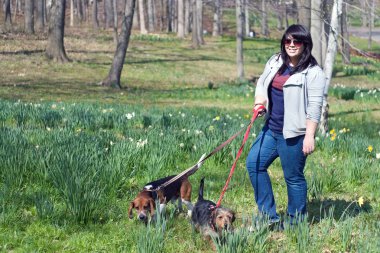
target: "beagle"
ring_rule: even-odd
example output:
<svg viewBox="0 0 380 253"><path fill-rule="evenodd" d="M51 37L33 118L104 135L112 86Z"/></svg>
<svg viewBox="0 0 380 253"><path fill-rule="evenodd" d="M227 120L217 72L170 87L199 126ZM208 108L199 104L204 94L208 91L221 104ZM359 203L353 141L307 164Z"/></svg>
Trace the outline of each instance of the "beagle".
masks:
<svg viewBox="0 0 380 253"><path fill-rule="evenodd" d="M128 213L130 219L134 218L132 212L134 208L137 212L137 218L142 221L147 221L148 217L148 213L152 217L155 211L155 204L157 199L160 204L160 212L164 211L164 209L168 201L174 202L178 199L178 209L182 212L182 203L186 204L188 211L188 215L191 216L191 212L193 208L191 201L191 193L192 187L187 177L177 180L163 188L162 188L157 191L150 191L150 189L156 189L156 188L176 176L172 175L149 183L145 185L143 189L138 194L134 200L130 204Z"/></svg>

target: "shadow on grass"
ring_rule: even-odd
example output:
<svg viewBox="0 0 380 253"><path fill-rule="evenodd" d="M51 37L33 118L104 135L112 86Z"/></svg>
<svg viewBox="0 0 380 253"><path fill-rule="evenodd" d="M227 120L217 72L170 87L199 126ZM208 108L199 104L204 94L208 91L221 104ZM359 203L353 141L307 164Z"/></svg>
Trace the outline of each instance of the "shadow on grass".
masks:
<svg viewBox="0 0 380 253"><path fill-rule="evenodd" d="M361 206L359 206L356 200L351 201L347 201L342 199L327 199L323 200L315 199L308 202L308 210L310 222L315 223L320 223L323 219L328 218L332 218L335 220L344 220L348 217L354 217L362 213L367 213L371 212L372 208L370 204L366 202Z"/></svg>

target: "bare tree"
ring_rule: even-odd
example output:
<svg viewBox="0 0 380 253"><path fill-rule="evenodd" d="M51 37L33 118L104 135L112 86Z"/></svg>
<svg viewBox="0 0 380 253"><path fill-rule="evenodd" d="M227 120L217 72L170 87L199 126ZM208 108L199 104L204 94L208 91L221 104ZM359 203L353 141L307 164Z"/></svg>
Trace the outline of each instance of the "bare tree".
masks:
<svg viewBox="0 0 380 253"><path fill-rule="evenodd" d="M197 17L197 0L191 0L192 12L192 17L193 15L192 22L192 47L194 48L198 48L200 45L201 44L198 38L199 38L198 34L199 30L197 27L198 27L198 23L199 21Z"/></svg>
<svg viewBox="0 0 380 253"><path fill-rule="evenodd" d="M56 0L52 2L52 5L50 15L48 33L48 38L46 52L47 57L56 61L61 62L66 62L70 61L66 54L64 46L64 36L65 18L66 0Z"/></svg>
<svg viewBox="0 0 380 253"><path fill-rule="evenodd" d="M25 0L25 32L29 34L34 34L34 0Z"/></svg>
<svg viewBox="0 0 380 253"><path fill-rule="evenodd" d="M148 19L148 31L150 32L154 32L155 28L155 24L154 5L153 0L147 0Z"/></svg>
<svg viewBox="0 0 380 253"><path fill-rule="evenodd" d="M311 16L311 0L298 0L298 19L299 17L298 23L303 25L310 30L311 24L310 18Z"/></svg>
<svg viewBox="0 0 380 253"><path fill-rule="evenodd" d="M98 11L98 4L97 0L93 0L92 3L93 4L92 9L92 19L93 27L95 30L99 29Z"/></svg>
<svg viewBox="0 0 380 253"><path fill-rule="evenodd" d="M269 36L268 22L267 11L267 1L265 0L261 0L261 10L262 14L261 29L261 34L266 37Z"/></svg>
<svg viewBox="0 0 380 253"><path fill-rule="evenodd" d="M244 31L243 26L245 17L244 16L244 1L246 0L236 0L236 25L237 29L236 36L236 51L237 71L237 75L238 79L243 80L244 78L244 71L243 50L243 43Z"/></svg>
<svg viewBox="0 0 380 253"><path fill-rule="evenodd" d="M5 23L8 28L10 28L12 24L11 15L11 4L10 0L5 0L4 4L5 16Z"/></svg>
<svg viewBox="0 0 380 253"><path fill-rule="evenodd" d="M45 14L45 8L44 4L45 4L43 0L37 0L36 9L36 27L38 31L43 31L45 26L45 18L44 20Z"/></svg>
<svg viewBox="0 0 380 253"><path fill-rule="evenodd" d="M139 9L140 25L140 33L142 34L146 34L148 33L146 28L145 19L145 11L144 0L139 0Z"/></svg>
<svg viewBox="0 0 380 253"><path fill-rule="evenodd" d="M114 17L113 4L113 0L103 0L104 2L104 7L105 23L105 27L106 29L115 27L114 26Z"/></svg>
<svg viewBox="0 0 380 253"><path fill-rule="evenodd" d="M178 0L178 23L177 36L180 38L184 38L185 36L185 29L184 8L184 0Z"/></svg>
<svg viewBox="0 0 380 253"><path fill-rule="evenodd" d="M77 9L77 15L79 22L82 22L83 20L83 9L82 0L76 0L77 6L76 11Z"/></svg>
<svg viewBox="0 0 380 253"><path fill-rule="evenodd" d="M324 66L324 71L326 78L326 85L324 91L324 97L322 109L321 120L319 127L319 131L324 134L328 131L328 110L329 106L327 100L329 86L331 82L333 67L336 55L337 48L338 44L339 28L339 20L341 16L342 10L342 0L334 0L334 2L330 24L330 28L326 59Z"/></svg>
<svg viewBox="0 0 380 253"><path fill-rule="evenodd" d="M196 14L198 15L194 16L193 17L193 18L197 18L197 27L192 28L194 29L198 29L197 36L198 36L198 40L200 44L204 44L203 31L203 0L196 0L196 6L197 10Z"/></svg>
<svg viewBox="0 0 380 253"><path fill-rule="evenodd" d="M74 5L74 0L70 0L70 26L73 27L74 25L74 8L75 10Z"/></svg>
<svg viewBox="0 0 380 253"><path fill-rule="evenodd" d="M125 12L122 19L122 23L120 36L118 40L119 41L114 55L113 62L111 68L107 77L103 81L101 85L119 89L121 88L120 79L122 71L124 64L126 54L128 47L132 26L135 4L136 0L126 0Z"/></svg>
<svg viewBox="0 0 380 253"><path fill-rule="evenodd" d="M190 21L191 13L191 9L190 0L184 0L185 7L184 22L185 22L184 26L185 31L185 35L188 35L190 33L191 29L191 19Z"/></svg>
<svg viewBox="0 0 380 253"><path fill-rule="evenodd" d="M345 64L349 64L350 62L350 47L348 30L347 25L348 27L347 8L348 6L346 2L344 2L342 8L341 23L341 32L342 36L341 37L342 59Z"/></svg>
<svg viewBox="0 0 380 253"><path fill-rule="evenodd" d="M222 12L221 0L215 0L214 3L213 28L212 36L220 36L222 33Z"/></svg>
<svg viewBox="0 0 380 253"><path fill-rule="evenodd" d="M118 42L118 19L117 8L117 4L116 0L112 0L113 19L114 19L113 25L114 37L114 42L117 46Z"/></svg>
<svg viewBox="0 0 380 253"><path fill-rule="evenodd" d="M244 19L245 17L244 22L245 31L243 35L244 36L248 36L250 32L250 26L249 15L249 11L248 0L244 0L243 3L243 5Z"/></svg>
<svg viewBox="0 0 380 253"><path fill-rule="evenodd" d="M323 41L325 37L323 34L323 26L322 9L322 5L321 0L313 0L311 4L311 23L310 32L312 37L313 45L312 53L315 58L319 64L319 65L323 66L322 45L322 39Z"/></svg>
<svg viewBox="0 0 380 253"><path fill-rule="evenodd" d="M374 25L374 18L375 4L375 0L369 0L371 1L367 4L369 5L368 12L369 16L368 21L369 32L368 41L368 49L371 49L372 47L372 32Z"/></svg>

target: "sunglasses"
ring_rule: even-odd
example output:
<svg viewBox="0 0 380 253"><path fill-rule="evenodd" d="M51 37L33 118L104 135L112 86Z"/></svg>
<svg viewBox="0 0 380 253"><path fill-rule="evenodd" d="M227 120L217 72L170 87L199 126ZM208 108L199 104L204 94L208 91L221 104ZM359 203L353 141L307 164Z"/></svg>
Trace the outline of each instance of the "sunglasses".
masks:
<svg viewBox="0 0 380 253"><path fill-rule="evenodd" d="M284 43L285 43L286 46L290 46L293 41L293 45L296 47L301 47L303 44L303 42L299 40L293 39L285 39Z"/></svg>

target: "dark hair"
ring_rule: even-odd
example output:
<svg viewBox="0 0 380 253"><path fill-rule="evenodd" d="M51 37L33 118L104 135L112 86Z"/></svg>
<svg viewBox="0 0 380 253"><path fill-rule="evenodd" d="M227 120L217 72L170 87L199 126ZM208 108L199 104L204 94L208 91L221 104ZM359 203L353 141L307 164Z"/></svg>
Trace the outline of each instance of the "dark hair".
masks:
<svg viewBox="0 0 380 253"><path fill-rule="evenodd" d="M313 44L310 32L303 26L298 24L294 24L289 26L285 32L281 40L281 57L283 61L283 64L278 72L283 73L286 69L289 61L289 57L286 52L285 47L285 40L290 36L298 40L302 41L304 46L304 50L302 54L298 63L291 72L291 74L305 70L309 65L311 66L318 65L317 61L314 58L311 53L313 46Z"/></svg>

